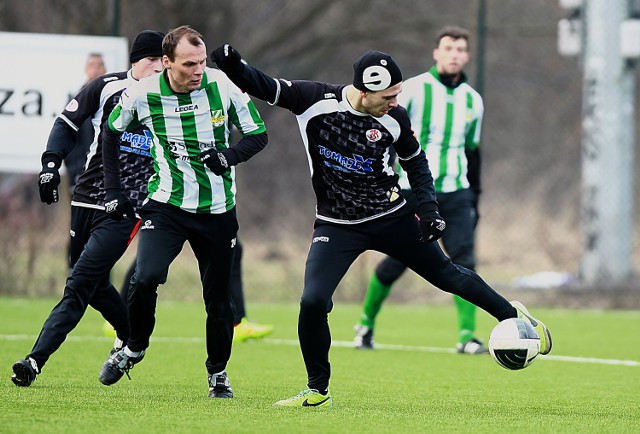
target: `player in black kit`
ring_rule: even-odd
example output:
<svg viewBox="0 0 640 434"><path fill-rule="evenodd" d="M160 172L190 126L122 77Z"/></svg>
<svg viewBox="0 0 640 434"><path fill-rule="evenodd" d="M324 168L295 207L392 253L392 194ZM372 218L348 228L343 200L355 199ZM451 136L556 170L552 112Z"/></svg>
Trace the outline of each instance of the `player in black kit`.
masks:
<svg viewBox="0 0 640 434"><path fill-rule="evenodd" d="M42 160L43 168L39 176L40 200L50 204L58 201L59 169L63 159L72 151L79 126L87 119L91 119L94 127L95 137L87 157L87 163L74 189L72 200L69 258L72 269L66 283L62 299L53 309L46 321L30 353L14 364L12 380L17 386L28 387L33 383L49 358L60 346L78 323L89 305L101 313L106 320L114 326L117 336L114 348L119 349L128 339L129 331L127 307L109 280L109 272L124 252L140 226L140 219L126 218L116 221L105 212L105 193L103 176L100 128L116 105L124 89L132 82L161 71L162 41L164 35L159 32L147 30L136 35L130 51L131 70L103 75L88 83L69 104L54 122ZM123 187L133 206L127 211L130 217L135 217L133 207L138 208L146 197L148 180L154 168L149 150L151 143L149 130L140 129L120 135L120 159Z"/></svg>
<svg viewBox="0 0 640 434"><path fill-rule="evenodd" d="M375 250L398 259L426 280L444 291L456 294L483 309L500 321L511 317L521 317L531 322L540 335L542 355L551 350L551 338L546 326L529 315L522 303L510 303L490 287L474 272L454 264L444 254L436 241L441 236L446 224L439 215L433 181L425 155L414 137L406 110L396 103L402 87L402 74L394 60L385 53L370 50L355 62L353 85L333 85L320 82L274 79L242 61L240 54L227 44L211 52L211 59L244 91L271 104L288 109L296 115L310 165L312 184L317 200L317 210L313 236L307 259L298 326L300 344L308 376L308 388L294 397L276 402L275 406L312 407L331 407L332 399L329 391L330 365L328 356L331 343L328 314L332 309L332 296L338 284L356 258L366 250ZM395 150L418 201L417 210L410 209L402 196L390 160L390 147Z"/></svg>

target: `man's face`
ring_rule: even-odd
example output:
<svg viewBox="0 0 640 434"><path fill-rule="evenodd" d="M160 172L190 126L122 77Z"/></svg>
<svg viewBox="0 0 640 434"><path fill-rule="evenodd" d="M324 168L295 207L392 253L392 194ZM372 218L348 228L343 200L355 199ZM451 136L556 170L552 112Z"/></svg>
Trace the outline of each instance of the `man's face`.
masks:
<svg viewBox="0 0 640 434"><path fill-rule="evenodd" d="M90 56L87 60L85 66L85 72L87 76L87 80L90 81L106 73L106 68L102 56Z"/></svg>
<svg viewBox="0 0 640 434"><path fill-rule="evenodd" d="M174 59L172 62L167 55L163 56L163 63L169 75L171 85L174 91L182 93L186 93L200 88L207 59L206 46L203 44L196 46L192 45L183 37L179 42L175 51Z"/></svg>
<svg viewBox="0 0 640 434"><path fill-rule="evenodd" d="M365 112L375 117L380 117L386 114L394 107L398 106L397 97L402 89L402 84L401 82L384 90L375 92L363 92L362 101L362 105L365 110Z"/></svg>
<svg viewBox="0 0 640 434"><path fill-rule="evenodd" d="M458 74L463 70L469 59L468 44L466 39L462 38L454 39L448 36L441 38L439 45L433 52L433 57L436 62L437 69L440 74L449 74L453 75Z"/></svg>
<svg viewBox="0 0 640 434"><path fill-rule="evenodd" d="M134 78L141 79L162 71L163 65L161 57L145 57L134 64L133 68Z"/></svg>

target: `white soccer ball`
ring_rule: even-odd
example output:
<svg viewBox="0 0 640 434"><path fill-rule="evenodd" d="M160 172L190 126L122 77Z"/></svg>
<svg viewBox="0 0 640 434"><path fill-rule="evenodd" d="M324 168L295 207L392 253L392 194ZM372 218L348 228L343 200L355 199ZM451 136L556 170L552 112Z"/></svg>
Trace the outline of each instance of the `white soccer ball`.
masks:
<svg viewBox="0 0 640 434"><path fill-rule="evenodd" d="M490 353L496 362L501 366L510 370L519 370L525 368L533 362L540 352L540 339L538 334L531 325L527 321L517 318L511 318L502 321L492 330L489 341L489 349Z"/></svg>

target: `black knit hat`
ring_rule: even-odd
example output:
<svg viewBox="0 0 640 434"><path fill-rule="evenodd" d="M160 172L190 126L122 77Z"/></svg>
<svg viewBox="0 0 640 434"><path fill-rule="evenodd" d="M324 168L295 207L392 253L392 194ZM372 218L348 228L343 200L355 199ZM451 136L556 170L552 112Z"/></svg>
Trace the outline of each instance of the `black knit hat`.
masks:
<svg viewBox="0 0 640 434"><path fill-rule="evenodd" d="M144 30L136 36L131 46L130 53L130 62L134 63L146 57L162 57L162 41L164 37L163 33L156 31L148 30Z"/></svg>
<svg viewBox="0 0 640 434"><path fill-rule="evenodd" d="M357 60L353 66L354 70L353 85L355 88L363 91L380 91L388 88L402 81L402 74L400 69L394 60L388 54L377 51L368 51Z"/></svg>

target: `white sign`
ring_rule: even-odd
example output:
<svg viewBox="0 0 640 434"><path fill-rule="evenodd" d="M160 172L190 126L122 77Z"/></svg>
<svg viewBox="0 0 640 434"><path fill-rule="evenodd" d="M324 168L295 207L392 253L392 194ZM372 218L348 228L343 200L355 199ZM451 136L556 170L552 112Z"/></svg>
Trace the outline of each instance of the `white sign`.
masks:
<svg viewBox="0 0 640 434"><path fill-rule="evenodd" d="M95 52L103 55L108 72L124 71L129 68L128 53L129 49L127 38L67 35L20 33L0 32L0 57L3 61L0 70L0 172L38 173L41 169L40 157L45 149L50 130L56 117L64 108L70 99L80 90L86 79L84 67L88 55Z"/></svg>

